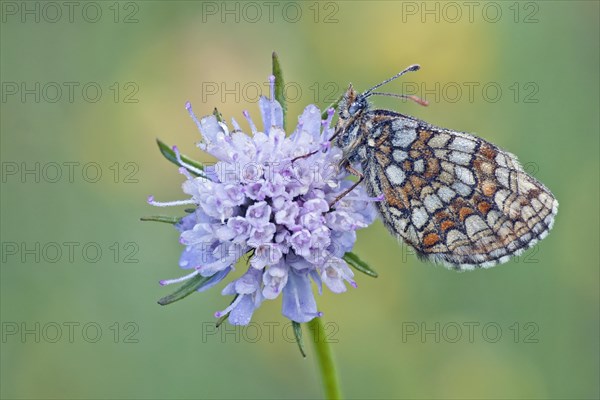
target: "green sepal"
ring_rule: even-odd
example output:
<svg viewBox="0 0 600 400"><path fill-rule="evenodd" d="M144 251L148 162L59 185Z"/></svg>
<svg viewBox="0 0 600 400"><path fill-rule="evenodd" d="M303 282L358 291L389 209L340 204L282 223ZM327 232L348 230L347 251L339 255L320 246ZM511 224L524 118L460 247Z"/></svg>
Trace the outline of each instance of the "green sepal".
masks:
<svg viewBox="0 0 600 400"><path fill-rule="evenodd" d="M306 354L303 341L302 334L301 324L295 321L292 321L292 325L296 341L298 345L298 347L303 358L306 358Z"/></svg>
<svg viewBox="0 0 600 400"><path fill-rule="evenodd" d="M211 277L204 277L199 274L194 276L190 279L176 291L173 293L160 299L157 304L163 305L167 305L182 299L186 297L197 290L200 286L206 282Z"/></svg>
<svg viewBox="0 0 600 400"><path fill-rule="evenodd" d="M275 78L275 98L281 106L283 115L283 125L284 131L286 126L286 121L287 103L284 94L284 88L285 84L282 70L278 56L274 51L272 54L272 73Z"/></svg>
<svg viewBox="0 0 600 400"><path fill-rule="evenodd" d="M358 257L355 253L351 252L347 252L342 258L350 265L357 270L369 276L374 277L378 277L378 273L372 269L369 265Z"/></svg>
<svg viewBox="0 0 600 400"><path fill-rule="evenodd" d="M219 318L215 324L216 328L219 328L222 324L228 318L230 313L229 312Z"/></svg>
<svg viewBox="0 0 600 400"><path fill-rule="evenodd" d="M218 122L224 122L224 120L222 114L218 111L219 110L215 107L213 111L213 114L216 118Z"/></svg>
<svg viewBox="0 0 600 400"><path fill-rule="evenodd" d="M168 160L174 164L185 168L185 166L181 165L177 159L176 155L172 148L167 145L159 139L156 139L160 151L163 156ZM185 156L186 155L181 155L181 159L186 163L194 167L199 170L203 170L202 164ZM195 171L190 171L188 170L191 174L204 177L204 176L199 174Z"/></svg>
<svg viewBox="0 0 600 400"><path fill-rule="evenodd" d="M321 119L325 119L328 117L327 112L330 108L332 108L337 111L339 106L339 104L342 100L344 96L344 94L341 94L336 101L335 101L328 106L323 112L321 116Z"/></svg>
<svg viewBox="0 0 600 400"><path fill-rule="evenodd" d="M179 222L181 218L180 217L160 216L148 216L146 217L141 217L140 220L143 221L161 222L164 223L175 224Z"/></svg>

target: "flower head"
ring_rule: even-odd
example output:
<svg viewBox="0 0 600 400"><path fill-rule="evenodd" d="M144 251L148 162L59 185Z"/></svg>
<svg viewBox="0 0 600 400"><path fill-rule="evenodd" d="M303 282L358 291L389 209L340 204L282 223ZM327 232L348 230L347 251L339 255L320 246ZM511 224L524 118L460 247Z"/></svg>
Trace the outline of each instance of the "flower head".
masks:
<svg viewBox="0 0 600 400"><path fill-rule="evenodd" d="M272 300L282 295L282 314L295 322L306 322L320 315L313 294L312 282L316 282L320 294L323 284L335 293L345 292L347 283L355 287L352 271L343 259L344 254L352 249L356 238L355 231L372 223L375 217L372 201L360 186L339 198L353 183L347 179L347 172L339 168L343 156L340 149L330 146L329 139L333 134L331 123L334 112L331 108L324 121L317 106L309 105L303 112L294 131L288 137L284 131L282 107L274 98L274 77L271 77L271 98L261 97L259 103L264 128L260 132L247 112L243 112L252 135L245 134L233 118L229 127L213 115L197 119L189 103L185 106L202 134L200 148L218 159L217 163L202 170L185 163L175 148L181 171L187 178L182 186L189 199L168 203L159 203L150 198L149 203L158 206L187 204L195 206L195 210L175 224L180 233L180 241L185 247L179 262L180 268L192 270L190 274L178 279L162 281L162 284L180 282L198 275L209 278L197 290L205 290L223 280L243 256L249 255L247 269L241 277L228 283L222 291L222 295L233 295L235 300L225 309L214 314L218 317L228 315L229 323L242 325L249 324L253 313L265 299Z"/></svg>

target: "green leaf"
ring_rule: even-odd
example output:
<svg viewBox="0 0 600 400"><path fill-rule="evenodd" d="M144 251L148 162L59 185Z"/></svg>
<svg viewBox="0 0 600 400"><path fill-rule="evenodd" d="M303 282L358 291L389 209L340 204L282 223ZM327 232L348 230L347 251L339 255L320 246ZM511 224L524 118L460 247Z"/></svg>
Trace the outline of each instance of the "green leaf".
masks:
<svg viewBox="0 0 600 400"><path fill-rule="evenodd" d="M295 337L297 343L301 354L304 358L306 358L306 354L302 337L302 333L301 324L295 321L292 321L292 324Z"/></svg>
<svg viewBox="0 0 600 400"><path fill-rule="evenodd" d="M178 217L160 216L149 216L145 217L141 217L140 220L143 221L164 222L162 223L176 224L182 218Z"/></svg>
<svg viewBox="0 0 600 400"><path fill-rule="evenodd" d="M165 158L170 161L174 164L185 168L185 166L181 165L177 159L176 155L172 148L167 145L159 139L157 139L157 143L160 151ZM199 170L203 170L202 164L185 156L186 155L181 155L181 159L186 163L194 167ZM203 176L194 171L188 171L192 174L198 176Z"/></svg>
<svg viewBox="0 0 600 400"><path fill-rule="evenodd" d="M369 265L358 257L357 255L351 252L347 252L343 257L346 262L357 270L364 273L369 276L374 277L378 277L378 273L369 267Z"/></svg>
<svg viewBox="0 0 600 400"><path fill-rule="evenodd" d="M285 131L286 121L287 103L284 94L284 81L283 74L278 56L274 51L272 54L272 73L275 77L275 98L280 104L282 108L283 116L283 127Z"/></svg>
<svg viewBox="0 0 600 400"><path fill-rule="evenodd" d="M200 286L206 282L211 277L205 277L198 274L190 279L176 291L173 293L160 299L157 304L163 305L167 305L182 299L186 297L197 290Z"/></svg>
<svg viewBox="0 0 600 400"><path fill-rule="evenodd" d="M329 105L323 112L321 116L322 119L326 119L328 117L327 112L327 111L329 108L333 108L334 110L338 110L339 104L343 98L344 97L344 93L342 93L338 98L338 99Z"/></svg>

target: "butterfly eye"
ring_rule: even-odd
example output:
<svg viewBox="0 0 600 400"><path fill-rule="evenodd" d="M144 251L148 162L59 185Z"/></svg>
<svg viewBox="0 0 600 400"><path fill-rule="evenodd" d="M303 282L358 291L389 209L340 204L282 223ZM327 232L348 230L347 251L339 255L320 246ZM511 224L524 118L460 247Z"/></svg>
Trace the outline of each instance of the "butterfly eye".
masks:
<svg viewBox="0 0 600 400"><path fill-rule="evenodd" d="M350 106L348 110L348 111L351 116L355 115L359 110L361 107L360 103L356 102L353 102Z"/></svg>

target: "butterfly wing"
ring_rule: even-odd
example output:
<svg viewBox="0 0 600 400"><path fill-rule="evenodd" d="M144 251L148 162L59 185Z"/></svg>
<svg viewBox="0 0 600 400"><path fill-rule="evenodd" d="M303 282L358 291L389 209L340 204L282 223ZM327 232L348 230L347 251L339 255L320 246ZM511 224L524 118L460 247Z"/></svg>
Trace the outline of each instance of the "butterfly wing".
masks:
<svg viewBox="0 0 600 400"><path fill-rule="evenodd" d="M378 203L379 211L387 228L414 248L419 255L458 269L472 269L476 267L488 267L508 261L511 256L519 254L546 236L551 228L558 208L558 202L546 187L523 170L515 156L482 139L469 134L435 127L417 119L383 110L373 110L364 117L371 122L365 160L362 165L368 189L373 196L384 195L385 201Z"/></svg>

